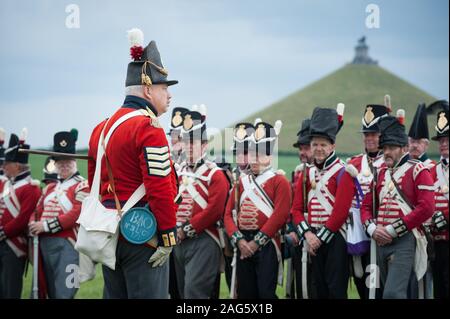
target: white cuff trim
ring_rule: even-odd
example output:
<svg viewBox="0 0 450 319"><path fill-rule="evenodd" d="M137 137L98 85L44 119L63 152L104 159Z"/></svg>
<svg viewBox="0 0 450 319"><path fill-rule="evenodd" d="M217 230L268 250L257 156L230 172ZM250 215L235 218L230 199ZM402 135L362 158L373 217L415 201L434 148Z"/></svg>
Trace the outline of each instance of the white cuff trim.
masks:
<svg viewBox="0 0 450 319"><path fill-rule="evenodd" d="M376 229L376 225L374 223L370 223L368 227L367 228L367 233L368 233L371 238L373 234L373 233Z"/></svg>

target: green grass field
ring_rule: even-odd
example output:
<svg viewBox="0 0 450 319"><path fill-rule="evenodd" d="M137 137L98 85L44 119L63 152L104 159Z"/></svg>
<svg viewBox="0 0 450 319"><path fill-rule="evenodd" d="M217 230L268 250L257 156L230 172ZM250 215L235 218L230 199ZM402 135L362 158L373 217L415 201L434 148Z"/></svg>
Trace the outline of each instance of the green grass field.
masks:
<svg viewBox="0 0 450 319"><path fill-rule="evenodd" d="M97 265L96 277L90 281L82 284L77 294L76 298L81 299L97 299L102 298L103 286L103 278L100 265ZM31 155L30 160L33 178L42 179L43 174L42 170L45 160L45 156ZM295 156L279 156L279 167L285 171L288 178L290 177L290 173L298 164L298 158ZM22 298L26 299L30 297L30 295L32 284L32 267L30 264L28 270L25 275L22 296ZM224 299L229 298L229 293L224 276L222 275L221 283L220 298ZM78 167L80 172L83 176L87 176L87 165L86 161L78 161ZM349 283L349 298L353 299L358 298L358 296L353 284ZM277 295L280 299L285 297L285 282L282 286L277 286Z"/></svg>

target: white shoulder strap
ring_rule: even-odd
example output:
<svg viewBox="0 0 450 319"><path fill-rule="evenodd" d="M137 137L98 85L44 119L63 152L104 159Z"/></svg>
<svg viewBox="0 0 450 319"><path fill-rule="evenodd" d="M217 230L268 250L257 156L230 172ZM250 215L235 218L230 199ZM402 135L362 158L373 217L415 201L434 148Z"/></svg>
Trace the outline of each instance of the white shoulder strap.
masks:
<svg viewBox="0 0 450 319"><path fill-rule="evenodd" d="M436 168L437 176L437 180L435 185L438 187L448 186L449 180L448 171L446 172L444 171L442 163L439 163ZM446 199L449 200L449 194L448 192L443 194Z"/></svg>
<svg viewBox="0 0 450 319"><path fill-rule="evenodd" d="M129 119L137 116L141 116L145 115L139 110L137 110L128 113L119 118L112 126L108 132L105 138L104 133L105 129L109 122L109 119L105 124L99 138L98 146L97 151L96 166L91 191L91 196L98 196L100 192L100 187L101 165L102 160L105 150L110 138L117 127ZM145 187L142 183L135 191L124 206L122 211L125 212L130 208L134 206L145 194ZM104 148L103 145L103 140L104 142Z"/></svg>
<svg viewBox="0 0 450 319"><path fill-rule="evenodd" d="M247 197L252 201L255 206L269 218L273 212L273 208L269 204L264 201L264 196L260 195L258 197L258 190L256 186L250 181L250 175L246 175L242 180L243 189L244 189L243 193L241 196L241 205L243 200ZM269 175L262 180L266 181L270 179ZM264 184L256 179L255 182L262 184Z"/></svg>

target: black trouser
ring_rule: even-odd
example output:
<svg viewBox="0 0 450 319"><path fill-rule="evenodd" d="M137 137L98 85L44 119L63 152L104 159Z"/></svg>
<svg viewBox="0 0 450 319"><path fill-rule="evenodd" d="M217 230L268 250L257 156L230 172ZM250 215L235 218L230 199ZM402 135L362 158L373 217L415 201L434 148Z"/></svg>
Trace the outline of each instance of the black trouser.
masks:
<svg viewBox="0 0 450 319"><path fill-rule="evenodd" d="M370 273L366 271L368 265L370 265L370 252L361 256L349 256L349 260L351 272L351 275L355 284L360 299L368 299L369 295L369 289L366 284L367 279ZM361 278L358 278L355 273L355 263L357 263L360 262L362 267L363 275Z"/></svg>
<svg viewBox="0 0 450 319"><path fill-rule="evenodd" d="M237 262L237 268L236 272L237 276L237 295L238 299L276 299L276 289L278 273L278 260L275 246L272 241L270 241L253 255L253 256L240 260L240 252L238 249ZM242 231L246 240L251 241L256 233L256 231Z"/></svg>
<svg viewBox="0 0 450 319"><path fill-rule="evenodd" d="M435 260L432 264L433 275L434 297L436 299L449 299L449 241L434 241L435 256Z"/></svg>
<svg viewBox="0 0 450 319"><path fill-rule="evenodd" d="M0 243L0 299L20 299L21 297L23 281L23 277L26 261L26 257L17 257L13 250L9 247L5 240Z"/></svg>
<svg viewBox="0 0 450 319"><path fill-rule="evenodd" d="M346 299L348 286L349 273L348 256L346 242L340 233L338 231L328 244L322 244L317 251L315 256L312 257L312 274L318 299Z"/></svg>
<svg viewBox="0 0 450 319"><path fill-rule="evenodd" d="M225 277L227 285L229 290L231 290L231 286L232 270L232 266L231 266L233 258L232 256L224 256L225 266Z"/></svg>
<svg viewBox="0 0 450 319"><path fill-rule="evenodd" d="M295 273L295 296L292 296L292 298L300 299L304 299L303 284L303 267L302 258L303 252L302 252L304 241L302 241L298 246L292 247L291 252L291 256ZM316 294L314 288L314 284L312 276L312 268L311 257L307 252L306 271L306 284L307 288L306 295L308 299L316 299Z"/></svg>
<svg viewBox="0 0 450 319"><path fill-rule="evenodd" d="M169 258L170 258L170 262L169 279L169 294L171 299L181 299L179 294L175 269L174 259L174 255L172 253Z"/></svg>

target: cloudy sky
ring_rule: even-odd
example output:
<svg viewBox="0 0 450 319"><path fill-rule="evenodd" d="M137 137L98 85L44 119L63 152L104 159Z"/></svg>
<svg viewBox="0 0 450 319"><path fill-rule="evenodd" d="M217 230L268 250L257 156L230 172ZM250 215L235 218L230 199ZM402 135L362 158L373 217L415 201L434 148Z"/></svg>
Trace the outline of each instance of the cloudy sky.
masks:
<svg viewBox="0 0 450 319"><path fill-rule="evenodd" d="M28 141L34 147L50 147L55 132L76 127L80 132L78 147L87 147L90 132L97 123L112 114L122 103L126 70L130 58L126 31L136 26L144 30L145 42L156 40L165 65L170 72L170 78L180 80L179 85L172 87L172 107L204 103L208 106L208 126L222 128L239 119L282 98L331 72L352 60L357 39L363 35L367 36L371 56L379 61L380 65L438 98L449 98L449 17L447 0L398 0L394 1L330 0L289 1L285 0L223 0L111 1L1 0L0 5L0 124L8 133L19 132L25 125L29 131ZM366 6L372 3L378 5L380 12L380 27L373 29L366 28ZM67 28L66 19L74 11L66 12L69 4L75 4L79 8L80 28ZM162 117L163 124L168 124L168 115Z"/></svg>

